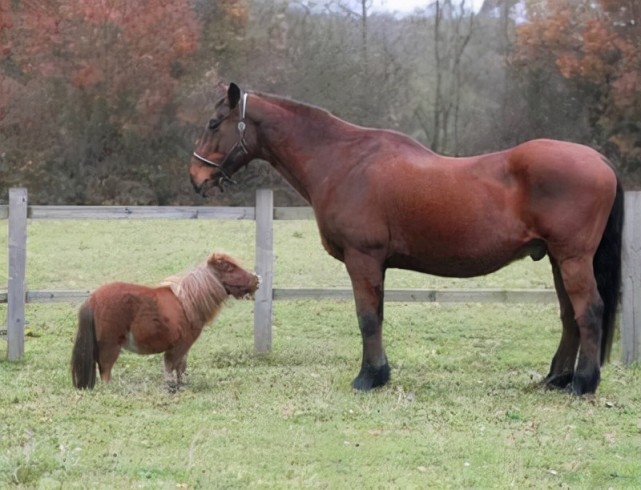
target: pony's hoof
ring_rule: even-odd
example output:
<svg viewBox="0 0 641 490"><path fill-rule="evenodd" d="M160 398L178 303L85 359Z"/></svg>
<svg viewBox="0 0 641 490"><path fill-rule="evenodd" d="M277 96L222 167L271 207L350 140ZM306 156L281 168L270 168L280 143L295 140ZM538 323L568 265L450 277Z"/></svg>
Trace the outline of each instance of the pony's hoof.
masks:
<svg viewBox="0 0 641 490"><path fill-rule="evenodd" d="M359 374L352 382L352 387L359 391L369 391L370 389L385 385L388 381L390 377L390 368L386 359L385 364L379 367L363 366Z"/></svg>
<svg viewBox="0 0 641 490"><path fill-rule="evenodd" d="M171 382L167 382L167 390L169 394L174 394L181 390L183 386L182 383Z"/></svg>

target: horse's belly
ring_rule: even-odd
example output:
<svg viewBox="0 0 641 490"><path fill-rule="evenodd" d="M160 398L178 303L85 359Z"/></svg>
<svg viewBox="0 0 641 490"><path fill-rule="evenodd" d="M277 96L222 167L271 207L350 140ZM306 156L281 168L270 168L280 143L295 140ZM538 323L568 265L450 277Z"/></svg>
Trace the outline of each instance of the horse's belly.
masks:
<svg viewBox="0 0 641 490"><path fill-rule="evenodd" d="M472 277L489 274L498 270L514 261L528 256L535 260L539 260L546 255L546 248L543 240L531 240L525 243L505 245L489 248L478 247L470 248L442 247L439 251L431 247L415 250L409 254L401 253L393 255L388 261L389 267L416 271L444 277Z"/></svg>
<svg viewBox="0 0 641 490"><path fill-rule="evenodd" d="M389 260L389 267L416 271L438 276L449 277L473 277L488 274L500 269L510 261L503 260L489 260L483 257L483 260L471 259L463 257L459 258L450 258L447 260L436 260L410 256L395 256Z"/></svg>

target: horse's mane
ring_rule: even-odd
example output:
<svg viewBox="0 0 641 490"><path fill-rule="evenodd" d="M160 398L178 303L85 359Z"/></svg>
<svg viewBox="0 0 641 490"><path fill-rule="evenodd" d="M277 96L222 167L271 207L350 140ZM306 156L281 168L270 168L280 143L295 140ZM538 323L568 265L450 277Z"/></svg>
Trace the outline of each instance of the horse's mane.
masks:
<svg viewBox="0 0 641 490"><path fill-rule="evenodd" d="M263 92L254 92L258 96L275 102L280 106L288 110L304 115L321 114L328 117L341 120L343 122L347 122L339 118L331 112L323 108L310 104L285 97Z"/></svg>
<svg viewBox="0 0 641 490"><path fill-rule="evenodd" d="M263 92L253 92L258 96L274 103L283 109L303 117L303 120L318 122L323 124L323 131L328 132L330 127L328 123L332 123L333 127L338 128L345 134L345 128L350 128L359 130L372 131L384 133L395 140L399 144L404 144L409 145L419 150L434 154L433 150L428 148L413 138L407 135L394 130L382 128L369 127L350 122L323 108L310 104L285 97Z"/></svg>
<svg viewBox="0 0 641 490"><path fill-rule="evenodd" d="M168 286L180 302L190 323L201 326L211 321L217 314L228 297L228 293L213 269L205 262L192 271L167 277L161 282L161 286Z"/></svg>

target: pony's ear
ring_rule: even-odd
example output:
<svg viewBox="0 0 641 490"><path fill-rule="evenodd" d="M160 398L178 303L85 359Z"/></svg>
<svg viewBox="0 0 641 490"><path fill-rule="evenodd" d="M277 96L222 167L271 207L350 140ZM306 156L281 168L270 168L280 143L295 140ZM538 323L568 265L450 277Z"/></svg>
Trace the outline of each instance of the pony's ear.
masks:
<svg viewBox="0 0 641 490"><path fill-rule="evenodd" d="M242 92L239 86L232 82L228 87L227 96L229 104L230 110L235 108L239 101L241 97Z"/></svg>

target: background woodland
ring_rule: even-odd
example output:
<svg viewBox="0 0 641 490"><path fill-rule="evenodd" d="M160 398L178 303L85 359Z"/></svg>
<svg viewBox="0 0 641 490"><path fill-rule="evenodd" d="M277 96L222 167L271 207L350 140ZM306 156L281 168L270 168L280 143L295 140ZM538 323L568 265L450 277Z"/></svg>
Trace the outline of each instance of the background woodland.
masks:
<svg viewBox="0 0 641 490"><path fill-rule="evenodd" d="M192 192L187 173L189 156L220 94L218 84L234 81L247 89L271 92L318 105L353 123L398 130L414 137L437 152L455 156L498 150L538 136L582 142L604 152L615 164L629 189L641 185L641 3L636 0L487 0L475 11L466 0L429 0L412 14L399 15L387 1L387 11L366 0L0 0L0 202L6 202L10 186L27 186L32 204L199 204L252 205L256 187L274 187L277 205L303 205L301 198L264 162L256 162L238 174L239 186L204 200Z"/></svg>

